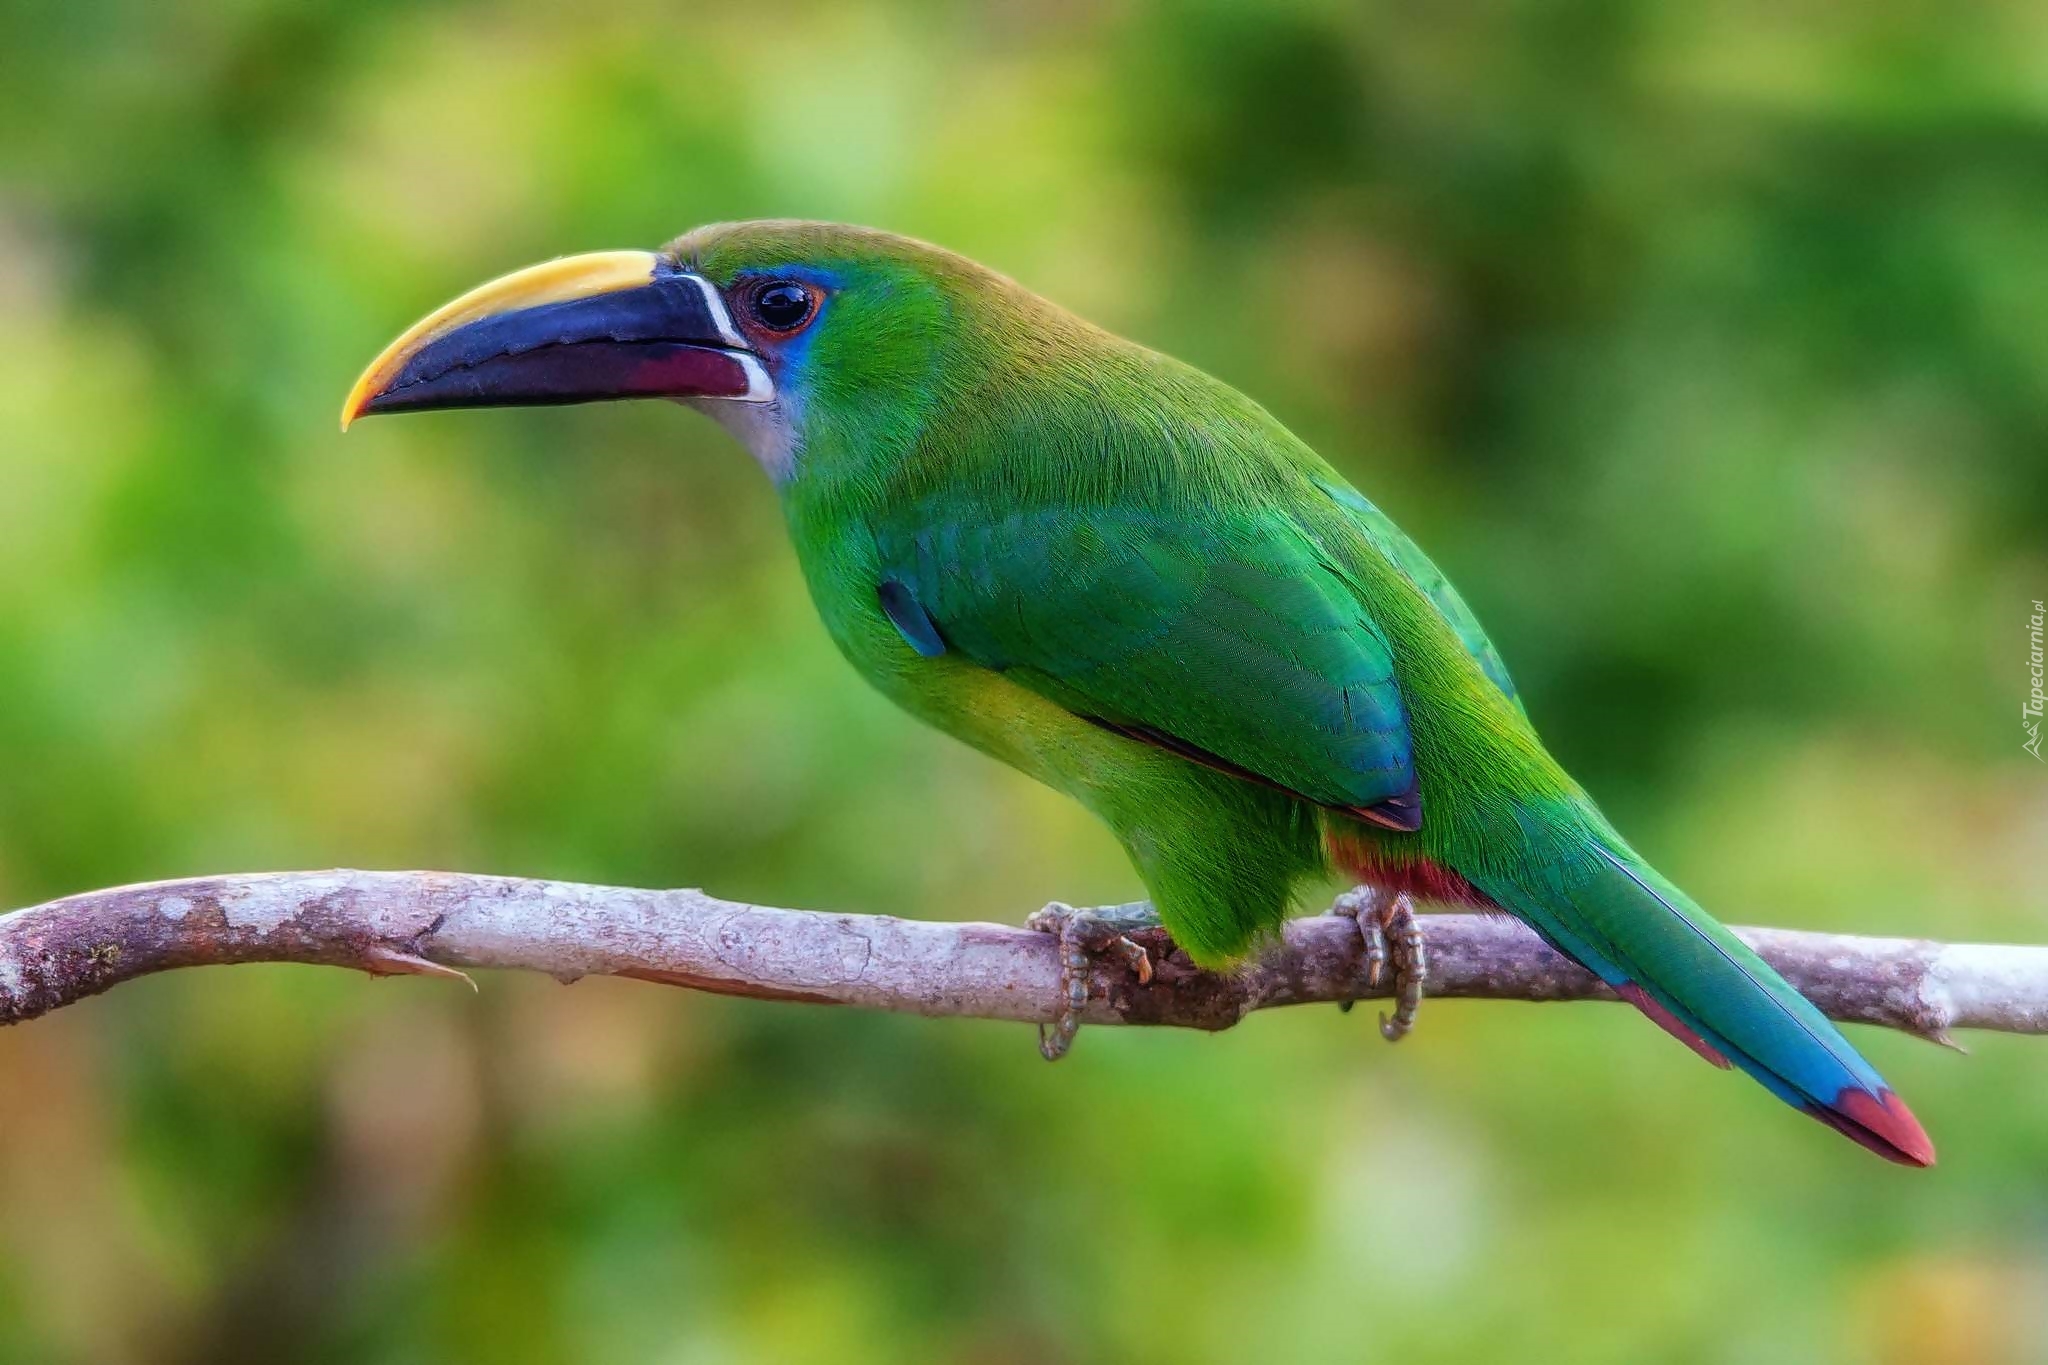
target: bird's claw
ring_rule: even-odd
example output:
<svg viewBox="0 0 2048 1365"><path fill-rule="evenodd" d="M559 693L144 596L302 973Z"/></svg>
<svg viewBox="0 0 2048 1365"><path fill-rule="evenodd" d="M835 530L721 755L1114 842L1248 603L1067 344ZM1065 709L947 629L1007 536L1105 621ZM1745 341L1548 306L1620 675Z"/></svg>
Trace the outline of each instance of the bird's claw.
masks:
<svg viewBox="0 0 2048 1365"><path fill-rule="evenodd" d="M1386 982L1391 967L1395 1004L1393 1014L1380 1013L1380 1033L1388 1042L1398 1042L1414 1028L1427 978L1427 954L1420 923L1406 894L1390 895L1374 888L1360 886L1338 897L1330 913L1356 922L1364 941L1367 985L1376 989ZM1341 1007L1348 1012L1352 1002L1346 1001Z"/></svg>
<svg viewBox="0 0 2048 1365"><path fill-rule="evenodd" d="M1148 905L1120 906L1097 909L1078 909L1055 902L1032 914L1025 923L1028 929L1057 936L1061 968L1060 1012L1052 1026L1039 1025L1039 1051L1049 1061L1057 1061L1070 1049L1088 1002L1093 959L1110 954L1125 963L1141 985L1150 983L1154 975L1150 952L1127 935L1134 930L1155 927L1159 922Z"/></svg>

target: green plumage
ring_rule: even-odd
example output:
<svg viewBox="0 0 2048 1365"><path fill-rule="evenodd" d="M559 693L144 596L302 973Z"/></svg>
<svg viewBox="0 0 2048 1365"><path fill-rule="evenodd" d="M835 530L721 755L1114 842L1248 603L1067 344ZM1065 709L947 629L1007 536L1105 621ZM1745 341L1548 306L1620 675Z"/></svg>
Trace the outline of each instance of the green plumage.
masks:
<svg viewBox="0 0 2048 1365"><path fill-rule="evenodd" d="M1731 1060L1783 1097L1894 1159L1932 1160L1918 1124L1832 1026L1758 958L1640 861L1539 743L1496 650L1455 588L1393 523L1262 408L1210 376L1086 324L1000 276L926 245L854 229L774 222L703 228L672 247L677 263L734 292L756 277L790 271L824 291L817 325L779 354L783 425L742 431L774 474L820 615L854 665L907 709L1082 801L1122 840L1176 941L1211 967L1239 961L1282 923L1302 882L1335 872L1512 911L1709 1056Z"/></svg>
<svg viewBox="0 0 2048 1365"><path fill-rule="evenodd" d="M1510 794L1576 796L1505 689L1508 675L1467 607L1418 549L1331 468L1249 398L1190 367L1094 328L990 271L920 244L850 229L752 223L700 230L672 249L721 284L784 265L816 272L832 290L831 309L791 365L801 388L795 460L780 481L793 536L822 617L855 666L913 712L1076 797L1102 817L1129 848L1175 938L1201 962L1221 966L1239 959L1288 914L1297 885L1332 868L1328 838L1398 861L1426 859L1468 875L1519 856L1498 840ZM884 612L876 590L887 579L906 586L949 646L944 656L924 658ZM1414 790L1422 827L1399 835L1350 814ZM1256 777L1247 781L1103 725L1166 735Z"/></svg>
<svg viewBox="0 0 2048 1365"><path fill-rule="evenodd" d="M1432 563L1384 515L1257 404L1208 375L1095 328L994 273L931 246L859 229L799 222L700 228L657 258L585 257L509 278L451 306L454 332L430 318L367 375L347 410L681 394L734 430L775 478L812 595L832 636L863 675L915 714L1079 800L1122 840L1173 937L1201 964L1236 964L1278 927L1305 881L1330 874L1513 913L1708 1057L1733 1062L1785 1099L1887 1156L1925 1164L1933 1150L1909 1112L1821 1014L1637 856L1543 748L1475 616ZM536 305L500 321L476 310L525 293Z"/></svg>

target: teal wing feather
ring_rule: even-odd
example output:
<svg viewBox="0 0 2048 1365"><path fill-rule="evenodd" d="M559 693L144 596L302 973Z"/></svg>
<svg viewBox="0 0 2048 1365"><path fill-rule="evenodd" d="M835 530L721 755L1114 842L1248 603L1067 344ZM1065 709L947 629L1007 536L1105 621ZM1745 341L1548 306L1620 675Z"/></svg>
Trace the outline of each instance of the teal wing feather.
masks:
<svg viewBox="0 0 2048 1365"><path fill-rule="evenodd" d="M999 517L924 509L876 532L885 575L879 594L890 619L920 653L937 644L1009 677L1085 718L1190 757L1400 829L1414 829L1420 821L1411 735L1389 645L1341 574L1291 519L1251 510L1196 525L1167 523L1159 514L1126 509L1061 507L1018 510Z"/></svg>
<svg viewBox="0 0 2048 1365"><path fill-rule="evenodd" d="M1317 485L1346 511L1354 525L1385 557L1397 566L1433 603L1489 679L1520 708L1521 702L1506 666L1468 604L1427 555L1374 504L1350 486L1334 479L1316 479Z"/></svg>

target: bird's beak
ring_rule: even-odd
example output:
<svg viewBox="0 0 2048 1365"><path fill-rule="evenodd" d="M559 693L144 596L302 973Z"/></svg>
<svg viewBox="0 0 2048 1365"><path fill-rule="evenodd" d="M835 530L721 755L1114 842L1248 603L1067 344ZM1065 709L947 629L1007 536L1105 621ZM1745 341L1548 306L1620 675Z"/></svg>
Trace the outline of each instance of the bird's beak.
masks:
<svg viewBox="0 0 2048 1365"><path fill-rule="evenodd" d="M343 430L359 416L389 412L478 407L554 405L634 397L713 398L764 403L774 397L774 386L759 357L746 348L715 285L654 253L618 250L563 258L507 275L473 290L424 318L387 347L357 381L341 412Z"/></svg>

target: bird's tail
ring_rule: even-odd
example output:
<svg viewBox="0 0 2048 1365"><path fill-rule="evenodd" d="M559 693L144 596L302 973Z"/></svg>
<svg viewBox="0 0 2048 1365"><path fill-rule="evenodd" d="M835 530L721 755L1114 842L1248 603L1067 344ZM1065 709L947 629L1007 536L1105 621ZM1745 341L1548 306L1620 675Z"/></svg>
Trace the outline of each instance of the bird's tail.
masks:
<svg viewBox="0 0 2048 1365"><path fill-rule="evenodd" d="M1826 1017L1749 948L1638 857L1589 805L1574 804L1518 810L1528 855L1510 869L1471 879L1480 890L1535 928L1553 946L1581 963L1664 1028L1712 1063L1738 1066L1780 1098L1889 1160L1918 1167L1934 1164L1934 1147L1911 1111Z"/></svg>

